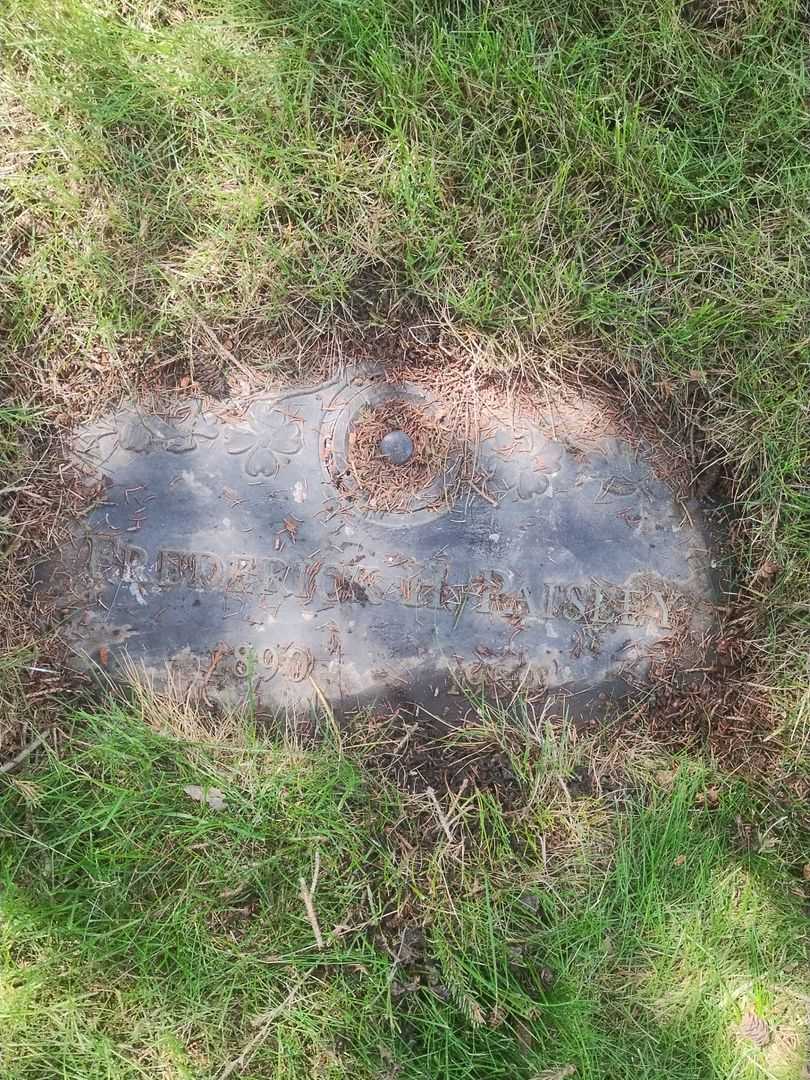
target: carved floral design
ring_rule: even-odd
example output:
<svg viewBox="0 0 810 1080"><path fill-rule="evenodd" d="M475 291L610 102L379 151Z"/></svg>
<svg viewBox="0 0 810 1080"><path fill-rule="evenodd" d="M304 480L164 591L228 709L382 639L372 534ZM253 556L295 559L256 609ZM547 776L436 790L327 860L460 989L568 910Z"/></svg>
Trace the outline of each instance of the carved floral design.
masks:
<svg viewBox="0 0 810 1080"><path fill-rule="evenodd" d="M191 402L187 415L169 420L157 416L133 412L126 415L121 424L118 441L121 448L133 452L145 452L158 449L174 453L183 453L196 449L200 438L212 440L217 437L218 431L215 421L204 414L201 402Z"/></svg>
<svg viewBox="0 0 810 1080"><path fill-rule="evenodd" d="M549 484L548 477L533 468L523 468L520 473L516 489L517 497L522 500L528 500L535 496L544 494L548 488Z"/></svg>
<svg viewBox="0 0 810 1080"><path fill-rule="evenodd" d="M227 438L229 454L246 454L244 466L247 474L254 477L262 475L269 478L276 476L282 465L288 463L288 458L301 450L303 444L302 421L292 418L264 401L254 406L247 418L247 427L230 430Z"/></svg>
<svg viewBox="0 0 810 1080"><path fill-rule="evenodd" d="M548 468L539 451L545 448L531 429L513 431L501 429L492 437L482 441L481 465L496 490L500 489L504 493L511 492L512 498L518 501L528 501L545 493L549 486Z"/></svg>

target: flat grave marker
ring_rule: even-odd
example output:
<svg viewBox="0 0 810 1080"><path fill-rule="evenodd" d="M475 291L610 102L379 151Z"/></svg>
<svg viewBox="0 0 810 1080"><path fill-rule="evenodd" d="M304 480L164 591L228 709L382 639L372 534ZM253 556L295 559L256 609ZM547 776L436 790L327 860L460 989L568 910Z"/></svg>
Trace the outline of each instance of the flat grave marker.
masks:
<svg viewBox="0 0 810 1080"><path fill-rule="evenodd" d="M711 627L714 590L710 548L698 506L683 504L656 474L650 456L632 445L584 399L541 408L483 404L473 425L420 385L356 371L322 385L287 390L243 404L190 400L127 406L76 431L70 455L87 484L97 484L101 495L56 556L40 568L38 588L49 599L75 666L122 678L145 677L155 686L233 706L250 699L259 709L330 707L338 714L362 706L420 705L442 717L459 712L471 690L504 700L514 693L562 698L583 714L647 681L652 665L678 640L697 641Z"/></svg>

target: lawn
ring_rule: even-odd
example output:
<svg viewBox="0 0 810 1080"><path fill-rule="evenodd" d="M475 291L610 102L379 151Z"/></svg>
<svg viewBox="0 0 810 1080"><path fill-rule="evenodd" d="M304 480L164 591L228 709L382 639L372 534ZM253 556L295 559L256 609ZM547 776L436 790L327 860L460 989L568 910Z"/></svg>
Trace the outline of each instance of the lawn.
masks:
<svg viewBox="0 0 810 1080"><path fill-rule="evenodd" d="M508 813L489 795L472 792L444 806L448 837L428 796L404 798L392 785L328 743L310 752L240 733L214 746L201 732L181 739L146 726L143 715L114 711L85 717L71 754L51 757L33 774L12 784L0 801L0 829L5 849L0 936L0 1047L5 1077L201 1077L559 1077L620 1078L799 1077L806 1058L808 928L801 883L791 876L804 842L796 820L756 801L746 784L716 778L692 761L658 759L624 745L621 766L592 743L509 724L527 795ZM612 794L571 792L565 784L583 766ZM302 882L311 901L317 931L302 895Z"/></svg>
<svg viewBox="0 0 810 1080"><path fill-rule="evenodd" d="M0 565L0 761L43 732L44 742L0 778L0 1076L11 1078L384 1077L659 1078L802 1077L807 1066L810 728L810 92L807 6L778 0L572 0L351 0L5 0L0 11ZM493 792L415 794L401 789L356 731L298 746L247 716L217 723L148 697L99 702L48 679L52 654L26 603L27 557L48 543L57 507L71 504L58 482L60 436L119 397L152 390L237 392L278 373L308 373L350 349L389 355L417 336L484 368L516 369L536 380L594 382L663 433L725 516L733 580L725 611L735 664L706 707L692 706L659 730L640 712L590 734L484 710L470 746L496 748L510 759L520 790L506 805Z"/></svg>

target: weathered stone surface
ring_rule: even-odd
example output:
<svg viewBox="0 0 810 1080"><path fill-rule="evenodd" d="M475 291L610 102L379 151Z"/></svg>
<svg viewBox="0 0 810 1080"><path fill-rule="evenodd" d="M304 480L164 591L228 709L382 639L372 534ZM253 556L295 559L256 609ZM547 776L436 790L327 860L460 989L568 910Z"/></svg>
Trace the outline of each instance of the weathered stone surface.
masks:
<svg viewBox="0 0 810 1080"><path fill-rule="evenodd" d="M352 476L351 445L358 419L381 404L403 400L442 421L442 409L420 389L359 375L253 402L242 416L220 402L216 415L194 400L150 412L129 406L77 432L72 451L89 481L101 478L104 492L55 560L40 570L40 589L55 602L63 636L79 668L101 667L113 676L142 671L157 687L196 691L212 701L298 709L327 702L338 712L366 704L420 703L441 716L456 711L469 687L491 694L565 692L575 709L644 681L651 663L677 634L699 634L710 624L713 593L709 551L698 508L681 506L644 456L608 429L592 435L592 414L584 405L560 417L496 417L478 431L471 447L450 446L441 469L399 509L386 509ZM381 450L378 475L413 465L393 465ZM475 464L464 474L463 455Z"/></svg>

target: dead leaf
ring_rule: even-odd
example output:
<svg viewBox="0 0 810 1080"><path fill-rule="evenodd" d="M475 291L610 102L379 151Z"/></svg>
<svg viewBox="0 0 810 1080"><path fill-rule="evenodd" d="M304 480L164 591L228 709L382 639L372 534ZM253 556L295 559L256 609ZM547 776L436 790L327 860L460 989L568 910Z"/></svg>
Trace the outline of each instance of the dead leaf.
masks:
<svg viewBox="0 0 810 1080"><path fill-rule="evenodd" d="M719 806L720 798L720 794L719 789L715 786L707 788L704 792L697 793L695 800L698 805L704 806L708 809L715 809Z"/></svg>
<svg viewBox="0 0 810 1080"><path fill-rule="evenodd" d="M109 666L110 651L107 645L101 645L98 650L98 659L101 666L105 668Z"/></svg>
<svg viewBox="0 0 810 1080"><path fill-rule="evenodd" d="M802 876L805 881L810 881L810 863L808 863L803 866L802 872Z"/></svg>
<svg viewBox="0 0 810 1080"><path fill-rule="evenodd" d="M504 1010L501 1007L497 1006L491 1010L487 1020L487 1025L491 1028L496 1028L502 1025L506 1017Z"/></svg>
<svg viewBox="0 0 810 1080"><path fill-rule="evenodd" d="M198 785L187 785L183 789L186 794L193 800L203 803L207 803L210 808L217 811L225 810L225 802L223 794L218 788L204 788Z"/></svg>
<svg viewBox="0 0 810 1080"><path fill-rule="evenodd" d="M278 535L285 533L289 536L293 544L296 542L299 526L303 524L291 515L283 518L283 526Z"/></svg>
<svg viewBox="0 0 810 1080"><path fill-rule="evenodd" d="M675 867L679 867L683 866L686 861L686 857L685 854L681 853L674 859L673 864Z"/></svg>
<svg viewBox="0 0 810 1080"><path fill-rule="evenodd" d="M656 774L656 779L660 786L667 788L671 787L675 779L676 774L676 770L659 770Z"/></svg>
<svg viewBox="0 0 810 1080"><path fill-rule="evenodd" d="M739 1025L738 1030L739 1035L760 1048L764 1048L770 1041L771 1035L770 1028L767 1022L755 1013L750 1011L745 1013Z"/></svg>
<svg viewBox="0 0 810 1080"><path fill-rule="evenodd" d="M763 581L770 582L781 572L782 566L778 563L772 560L765 560L758 569L753 578L754 583Z"/></svg>

